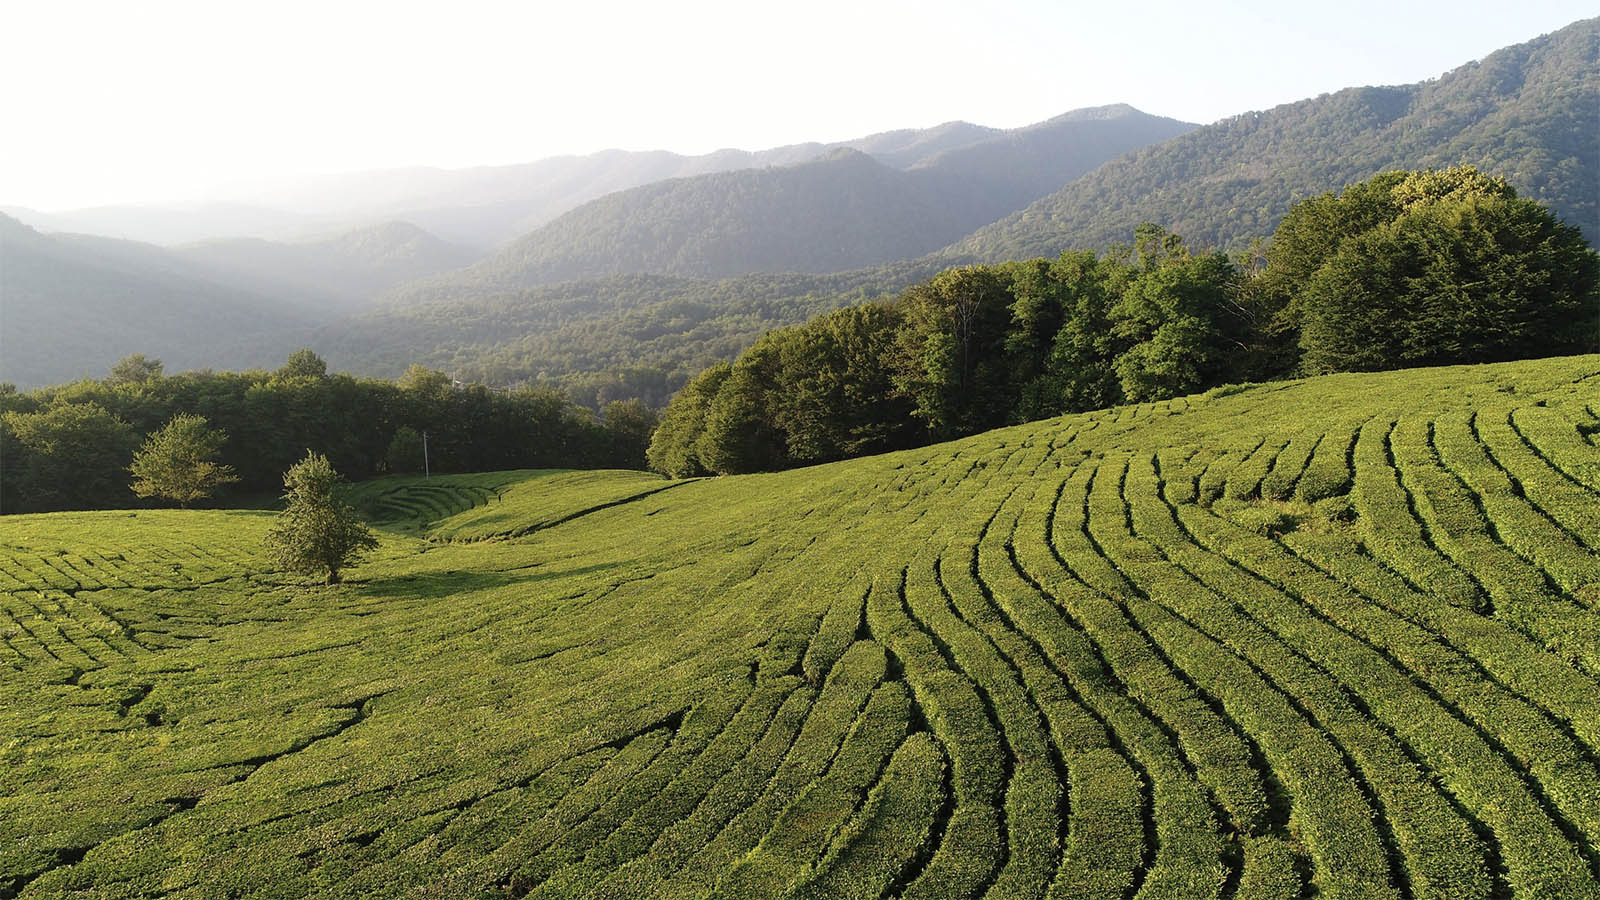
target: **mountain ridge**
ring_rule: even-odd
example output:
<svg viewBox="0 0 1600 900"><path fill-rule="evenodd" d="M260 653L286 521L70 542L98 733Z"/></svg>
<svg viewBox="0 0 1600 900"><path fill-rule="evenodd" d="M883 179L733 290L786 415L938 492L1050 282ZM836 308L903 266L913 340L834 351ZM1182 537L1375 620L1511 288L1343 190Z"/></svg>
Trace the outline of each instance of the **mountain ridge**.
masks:
<svg viewBox="0 0 1600 900"><path fill-rule="evenodd" d="M1153 221L1201 246L1239 247L1253 237L1266 237L1294 201L1338 189L1387 169L1416 169L1469 163L1491 173L1505 175L1522 194L1547 204L1595 243L1600 234L1600 70L1600 20L1587 19L1522 44L1509 46L1429 80L1405 85L1353 87L1261 111L1246 112L1128 154L946 248L937 255L948 261L986 261L1054 255L1066 249L1101 248L1130 241L1134 226Z"/></svg>
<svg viewBox="0 0 1600 900"><path fill-rule="evenodd" d="M198 266L163 248L96 236L41 234L11 217L0 215L0 319L0 380L25 387L64 382L101 373L125 354L141 353L162 359L171 370L211 367L244 368L281 362L282 347L330 316L309 305L223 283Z"/></svg>
<svg viewBox="0 0 1600 900"><path fill-rule="evenodd" d="M929 253L1126 151L1183 133L1194 126L1122 106L1070 112L1044 123L986 134L983 140L944 147L939 137L916 136L918 151L933 150L901 170L867 150L845 143L824 148L818 156L799 164L668 179L606 195L566 213L464 271L400 290L392 299L402 302L438 299L449 295L642 273L716 279L760 272L828 273L881 264ZM907 136L887 133L867 141L883 152L903 152Z"/></svg>
<svg viewBox="0 0 1600 900"><path fill-rule="evenodd" d="M269 180L232 190L227 200L204 204L123 204L47 213L20 207L4 207L0 210L42 230L88 233L165 245L181 245L214 238L259 237L276 241L306 241L394 219L408 220L449 242L486 250L514 239L568 211L607 194L667 179L778 165L796 165L842 145L863 149L893 167L908 168L933 153L1043 125L1079 113L1084 119L1119 109L1115 105L1070 111L1045 122L1003 130L956 120L925 128L892 129L842 141L796 143L759 150L725 148L702 154L681 154L665 150L630 151L613 148L586 154L561 154L524 163L450 168L420 166ZM230 230L219 222L231 208L245 225Z"/></svg>

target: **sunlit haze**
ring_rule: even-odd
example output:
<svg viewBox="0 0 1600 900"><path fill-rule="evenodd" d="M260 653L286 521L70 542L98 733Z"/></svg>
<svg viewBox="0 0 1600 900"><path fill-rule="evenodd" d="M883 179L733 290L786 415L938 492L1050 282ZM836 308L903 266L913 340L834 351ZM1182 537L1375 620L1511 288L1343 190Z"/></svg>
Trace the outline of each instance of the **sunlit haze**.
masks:
<svg viewBox="0 0 1600 900"><path fill-rule="evenodd" d="M0 204L50 210L139 201L188 202L243 195L246 183L290 175L421 165L447 167L513 163L615 147L701 153L723 147L754 149L962 119L992 126L1021 126L1078 107L1125 102L1151 113L1202 123L1351 86L1419 81L1593 13L1592 3L1557 0L1444 4L1362 0L1325 4L1246 2L1113 4L1011 0L1003 3L901 2L488 3L412 4L388 2L51 2L11 2L0 15L0 78L8 86L0 145Z"/></svg>

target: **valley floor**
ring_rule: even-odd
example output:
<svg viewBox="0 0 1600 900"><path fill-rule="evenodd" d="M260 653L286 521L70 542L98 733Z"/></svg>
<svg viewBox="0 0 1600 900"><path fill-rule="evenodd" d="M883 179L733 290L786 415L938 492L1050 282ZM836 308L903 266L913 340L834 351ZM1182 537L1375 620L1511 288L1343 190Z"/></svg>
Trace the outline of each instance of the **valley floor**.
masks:
<svg viewBox="0 0 1600 900"><path fill-rule="evenodd" d="M1332 377L1234 389L1018 426L943 445L777 474L672 482L636 472L518 472L382 481L356 486L356 501L384 527L381 549L338 587L310 586L272 571L260 547L271 513L190 511L68 513L0 518L0 897L602 897L1383 898L1600 897L1600 356Z"/></svg>

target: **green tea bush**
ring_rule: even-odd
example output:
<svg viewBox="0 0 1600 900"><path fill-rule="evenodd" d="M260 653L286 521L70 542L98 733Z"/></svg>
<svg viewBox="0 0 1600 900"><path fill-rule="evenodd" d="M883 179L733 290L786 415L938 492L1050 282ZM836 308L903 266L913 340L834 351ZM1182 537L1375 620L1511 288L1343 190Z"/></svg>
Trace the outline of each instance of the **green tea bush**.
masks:
<svg viewBox="0 0 1600 900"><path fill-rule="evenodd" d="M263 547L270 511L150 510L22 515L0 524L0 896L723 898L1399 898L1600 897L1600 612L1592 596L1599 496L1585 479L1600 457L1589 436L1600 358L1317 378L1023 424L945 444L775 474L672 481L639 472L531 470L384 479L347 487L345 501L376 511L375 546L338 585L309 584L280 571Z"/></svg>

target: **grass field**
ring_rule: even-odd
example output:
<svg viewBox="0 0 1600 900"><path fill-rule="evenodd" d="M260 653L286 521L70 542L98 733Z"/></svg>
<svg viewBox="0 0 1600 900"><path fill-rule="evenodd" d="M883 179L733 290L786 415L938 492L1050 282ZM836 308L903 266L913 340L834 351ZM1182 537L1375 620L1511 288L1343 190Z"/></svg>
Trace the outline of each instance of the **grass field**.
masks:
<svg viewBox="0 0 1600 900"><path fill-rule="evenodd" d="M1334 377L1234 389L1019 426L949 444L778 474L673 482L635 472L516 472L371 482L350 493L383 526L381 548L337 587L313 586L272 572L259 546L270 512L150 511L10 516L0 529L0 897L1077 898L1600 898L1600 356Z"/></svg>

